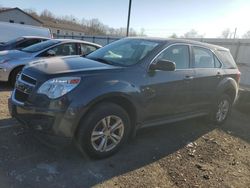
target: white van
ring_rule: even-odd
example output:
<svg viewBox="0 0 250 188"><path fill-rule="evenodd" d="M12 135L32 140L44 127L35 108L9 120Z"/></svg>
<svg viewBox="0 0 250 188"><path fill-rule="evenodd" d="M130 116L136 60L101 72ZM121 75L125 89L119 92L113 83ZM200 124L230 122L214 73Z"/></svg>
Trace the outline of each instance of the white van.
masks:
<svg viewBox="0 0 250 188"><path fill-rule="evenodd" d="M50 31L48 28L40 27L28 25L19 24L13 23L4 22L0 22L0 43L2 42L6 42L13 39L23 36L39 36L43 37L52 38L52 36Z"/></svg>

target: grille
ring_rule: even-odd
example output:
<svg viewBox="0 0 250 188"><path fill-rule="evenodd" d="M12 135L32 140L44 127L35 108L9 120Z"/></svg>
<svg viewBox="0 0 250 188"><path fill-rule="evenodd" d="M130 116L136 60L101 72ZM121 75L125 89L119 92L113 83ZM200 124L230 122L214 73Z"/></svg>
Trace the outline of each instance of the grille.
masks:
<svg viewBox="0 0 250 188"><path fill-rule="evenodd" d="M16 89L15 92L15 98L17 101L24 102L27 100L29 95L20 91Z"/></svg>
<svg viewBox="0 0 250 188"><path fill-rule="evenodd" d="M21 80L22 80L33 85L36 85L36 80L33 78L24 74L21 75Z"/></svg>
<svg viewBox="0 0 250 188"><path fill-rule="evenodd" d="M28 100L29 96L32 92L33 89L36 84L36 80L33 78L27 75L23 74L21 74L20 78L16 81L14 97L16 100L23 103Z"/></svg>

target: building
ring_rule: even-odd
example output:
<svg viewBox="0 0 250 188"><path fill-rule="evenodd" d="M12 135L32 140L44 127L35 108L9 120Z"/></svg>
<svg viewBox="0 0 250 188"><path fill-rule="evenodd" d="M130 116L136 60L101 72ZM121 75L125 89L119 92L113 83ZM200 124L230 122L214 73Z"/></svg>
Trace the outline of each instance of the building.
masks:
<svg viewBox="0 0 250 188"><path fill-rule="evenodd" d="M45 20L41 20L41 19L31 15L18 8L3 8L1 9L0 10L0 21L5 22L16 23L29 25L45 27L50 29L54 37L61 36L83 36L84 34L84 28L80 25L76 24L72 24L60 23L58 21L50 20L52 21Z"/></svg>
<svg viewBox="0 0 250 188"><path fill-rule="evenodd" d="M16 23L29 25L38 26L42 26L43 24L44 23L40 20L30 15L18 8L2 8L4 9L0 9L0 21L5 22Z"/></svg>

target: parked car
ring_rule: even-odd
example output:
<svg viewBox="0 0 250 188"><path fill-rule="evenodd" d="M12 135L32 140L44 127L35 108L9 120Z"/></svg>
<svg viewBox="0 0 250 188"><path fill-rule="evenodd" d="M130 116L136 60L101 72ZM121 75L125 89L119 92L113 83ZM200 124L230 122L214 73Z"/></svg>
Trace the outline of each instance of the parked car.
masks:
<svg viewBox="0 0 250 188"><path fill-rule="evenodd" d="M8 42L9 41L19 37L26 36L37 36L49 38L53 38L52 37L50 30L47 28L34 26L21 24L12 23L4 22L0 22L0 43Z"/></svg>
<svg viewBox="0 0 250 188"><path fill-rule="evenodd" d="M66 57L59 59L51 59L26 67L19 78L9 101L9 109L12 116L34 130L45 135L55 135L62 138L74 139L80 150L95 158L103 158L114 154L139 128L158 125L202 116L206 116L216 124L223 124L229 115L232 105L237 97L240 73L228 49L221 47L198 42L173 39L125 38L110 44L86 56L86 58L80 57Z"/></svg>
<svg viewBox="0 0 250 188"><path fill-rule="evenodd" d="M19 50L15 50L5 51L0 52L0 81L9 81L13 87L17 77L24 66L34 60L57 56L81 55L87 54L101 47L100 45L84 41L79 40L63 39L53 39L36 44Z"/></svg>
<svg viewBox="0 0 250 188"><path fill-rule="evenodd" d="M17 49L16 50L24 48L35 44L38 43L48 40L49 40L49 38L33 36L21 36L23 37L19 37L11 40L7 42L1 43L0 44L0 51L9 50L13 50Z"/></svg>

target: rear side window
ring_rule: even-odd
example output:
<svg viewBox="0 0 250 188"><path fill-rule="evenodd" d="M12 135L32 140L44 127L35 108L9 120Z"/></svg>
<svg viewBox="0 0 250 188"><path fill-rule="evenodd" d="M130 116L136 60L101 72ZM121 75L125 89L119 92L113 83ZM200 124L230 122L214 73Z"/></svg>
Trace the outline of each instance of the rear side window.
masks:
<svg viewBox="0 0 250 188"><path fill-rule="evenodd" d="M66 44L62 44L55 47L49 50L53 50L54 51L56 56L63 56L74 55L78 55L77 52L76 43L64 43Z"/></svg>
<svg viewBox="0 0 250 188"><path fill-rule="evenodd" d="M97 49L97 47L89 45L84 44L80 44L81 55L85 55L89 54Z"/></svg>
<svg viewBox="0 0 250 188"><path fill-rule="evenodd" d="M193 47L194 63L193 61L194 68L214 68L215 66L214 57L213 53L209 50L204 48L198 47Z"/></svg>
<svg viewBox="0 0 250 188"><path fill-rule="evenodd" d="M223 64L223 68L229 69L233 69L237 68L237 66L230 52L229 51L217 50L216 53L218 57L222 62Z"/></svg>
<svg viewBox="0 0 250 188"><path fill-rule="evenodd" d="M20 43L15 47L18 48L24 48L32 45L38 43L42 41L39 39L29 39L25 41Z"/></svg>
<svg viewBox="0 0 250 188"><path fill-rule="evenodd" d="M165 50L158 56L156 60L168 60L174 62L176 65L176 69L184 69L189 68L189 47L186 45L173 45Z"/></svg>
<svg viewBox="0 0 250 188"><path fill-rule="evenodd" d="M221 63L216 56L214 56L215 66L215 68L221 68L222 64Z"/></svg>

